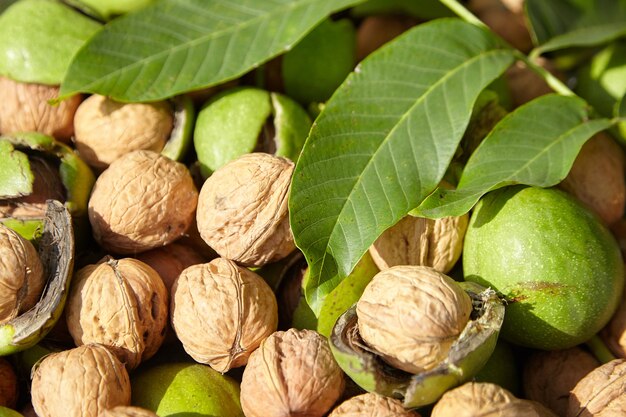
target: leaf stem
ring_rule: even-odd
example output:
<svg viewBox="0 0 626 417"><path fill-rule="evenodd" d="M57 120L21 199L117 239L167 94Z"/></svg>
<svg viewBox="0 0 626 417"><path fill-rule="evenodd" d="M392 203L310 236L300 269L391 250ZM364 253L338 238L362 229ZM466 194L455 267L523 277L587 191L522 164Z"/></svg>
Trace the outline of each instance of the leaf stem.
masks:
<svg viewBox="0 0 626 417"><path fill-rule="evenodd" d="M592 338L588 340L585 344L596 358L603 364L612 361L616 358L607 347L604 342L603 342L596 333Z"/></svg>
<svg viewBox="0 0 626 417"><path fill-rule="evenodd" d="M458 16L467 22L482 28L488 28L482 21L456 0L439 0L443 5L447 7Z"/></svg>
<svg viewBox="0 0 626 417"><path fill-rule="evenodd" d="M516 50L514 53L516 58L524 63L531 69L541 76L552 89L559 94L566 96L574 96L576 95L568 86L555 76L539 64L534 60L528 57L522 53Z"/></svg>

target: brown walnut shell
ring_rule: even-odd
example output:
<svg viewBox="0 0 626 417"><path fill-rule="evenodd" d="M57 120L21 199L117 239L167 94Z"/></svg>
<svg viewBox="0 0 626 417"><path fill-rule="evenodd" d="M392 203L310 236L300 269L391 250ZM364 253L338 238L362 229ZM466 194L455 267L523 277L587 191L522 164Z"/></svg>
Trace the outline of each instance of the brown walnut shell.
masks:
<svg viewBox="0 0 626 417"><path fill-rule="evenodd" d="M327 417L361 417L365 416L378 417L420 417L417 412L405 409L399 400L383 396L376 393L366 393L351 398L345 401L331 412Z"/></svg>
<svg viewBox="0 0 626 417"><path fill-rule="evenodd" d="M243 373L241 387L241 405L246 417L281 417L296 416L321 417L327 412L342 394L345 383L343 373L335 361L325 338L315 331L290 329L284 332L279 330L263 341L258 349L252 353Z"/></svg>
<svg viewBox="0 0 626 417"><path fill-rule="evenodd" d="M466 292L452 279L430 267L416 266L396 266L376 274L363 293L356 306L356 310L360 335L367 345L394 367L415 374L432 369L447 357L450 348L466 326L472 311L472 302Z"/></svg>
<svg viewBox="0 0 626 417"><path fill-rule="evenodd" d="M110 349L126 366L129 370L136 368L140 363L154 355L163 342L168 315L168 293L161 279L155 271L143 262L130 258L118 260L109 257L95 265L88 265L77 272L73 282L66 310L66 320L69 331L77 345L92 343L99 343Z"/></svg>
<svg viewBox="0 0 626 417"><path fill-rule="evenodd" d="M0 324L7 322L34 306L40 298L45 282L43 267L37 251L32 244L10 228L0 224Z"/></svg>
<svg viewBox="0 0 626 417"><path fill-rule="evenodd" d="M4 358L0 357L0 407L15 408L17 403L18 391L18 384L17 377L12 365Z"/></svg>
<svg viewBox="0 0 626 417"><path fill-rule="evenodd" d="M192 222L197 203L198 194L189 171L184 165L152 151L134 151L123 156L110 165L98 178L93 188L88 207L89 219L93 229L94 237L102 247L114 253L129 254L141 252L170 243L181 237Z"/></svg>
<svg viewBox="0 0 626 417"><path fill-rule="evenodd" d="M616 311L607 325L602 330L600 333L601 338L612 353L619 358L626 359L626 289L622 296L622 302L620 302Z"/></svg>
<svg viewBox="0 0 626 417"><path fill-rule="evenodd" d="M262 341L276 330L278 322L277 303L273 292L261 277L245 268L237 266L234 262L222 258L218 258L208 263L191 266L183 271L172 288L172 326L187 353L199 362L207 364L219 372L225 372L232 368L245 365L251 353L259 346Z"/></svg>
<svg viewBox="0 0 626 417"><path fill-rule="evenodd" d="M471 382L446 392L432 410L431 417L556 417L556 415L538 403L528 400L519 399L505 389L497 385L489 383L477 383Z"/></svg>
<svg viewBox="0 0 626 417"><path fill-rule="evenodd" d="M294 164L287 159L263 153L251 153L230 162L217 170L205 181L200 192L197 214L198 229L203 239L221 256L246 266L259 266L282 259L294 250L295 246L290 228L287 208L290 182Z"/></svg>
<svg viewBox="0 0 626 417"><path fill-rule="evenodd" d="M31 391L33 407L39 417L96 417L104 410L120 405L130 405L131 391L129 376L124 366L115 355L102 345L90 344L46 356L33 370Z"/></svg>
<svg viewBox="0 0 626 417"><path fill-rule="evenodd" d="M158 417L157 414L149 410L143 408L132 406L116 406L116 407L103 411L98 417Z"/></svg>
<svg viewBox="0 0 626 417"><path fill-rule="evenodd" d="M585 376L573 389L570 394L568 408L567 417L614 417L626 415L626 360L622 359L617 359L604 364L595 369Z"/></svg>
<svg viewBox="0 0 626 417"><path fill-rule="evenodd" d="M84 101L79 106L74 119L76 149L87 163L97 169L104 169L115 160L127 153L136 150L149 150L157 152L161 151L169 137L173 127L173 112L171 107L167 102L141 103L120 103L106 97L98 95L92 95Z"/></svg>
<svg viewBox="0 0 626 417"><path fill-rule="evenodd" d="M379 270L385 270L392 266L405 265L416 265L432 267L443 274L451 270L461 255L463 244L463 240L468 223L468 214L457 217L446 217L434 220L407 215L395 225L385 231L368 250Z"/></svg>
<svg viewBox="0 0 626 417"><path fill-rule="evenodd" d="M137 254L136 258L153 268L159 275L163 281L169 294L175 281L183 270L191 266L205 262L205 258L195 251L192 247L175 242L168 245Z"/></svg>
<svg viewBox="0 0 626 417"><path fill-rule="evenodd" d="M0 77L0 121L0 133L4 135L19 132L34 131L49 135L68 143L74 132L73 121L76 110L82 99L82 95L75 95L61 102L57 105L49 104L49 100L58 98L59 87L39 84L20 83L5 77Z"/></svg>

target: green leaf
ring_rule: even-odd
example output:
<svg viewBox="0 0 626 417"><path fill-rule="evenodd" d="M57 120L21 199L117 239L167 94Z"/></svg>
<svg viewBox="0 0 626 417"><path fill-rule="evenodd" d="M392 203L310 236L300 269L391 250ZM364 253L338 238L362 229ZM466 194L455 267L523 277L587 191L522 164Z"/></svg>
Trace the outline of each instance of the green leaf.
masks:
<svg viewBox="0 0 626 417"><path fill-rule="evenodd" d="M626 95L625 95L615 104L614 111L614 116L626 120Z"/></svg>
<svg viewBox="0 0 626 417"><path fill-rule="evenodd" d="M485 139L470 158L464 170L456 190L446 190L439 188L418 207L414 213L420 216L435 218L449 216L458 216L468 212L479 199L488 192L512 184L525 184L543 187L549 187L557 184L565 178L582 146L591 136L611 126L611 121L605 119L589 120L590 107L580 98L555 95L546 95L530 102L506 116Z"/></svg>
<svg viewBox="0 0 626 417"><path fill-rule="evenodd" d="M289 49L326 17L334 12L358 3L363 0L274 0L270 1L248 0L227 1L221 0L162 0L144 9L112 21L77 54L63 83L60 94L64 97L80 92L90 92L109 96L118 101L151 101L163 99L185 92L217 84L236 78L269 59Z"/></svg>
<svg viewBox="0 0 626 417"><path fill-rule="evenodd" d="M397 222L413 207L417 206L436 186L443 176L468 123L474 102L481 91L513 62L512 51L501 48L499 41L488 31L456 19L442 19L421 25L407 32L365 59L334 94L314 124L294 172L290 200L291 225L298 247L303 251L311 269L311 276L305 289L308 301L315 313L319 314L324 297L349 273L368 248L383 231Z"/></svg>
<svg viewBox="0 0 626 417"><path fill-rule="evenodd" d="M573 47L598 45L620 37L626 35L626 0L527 0L526 5L531 32L538 46L530 55L539 55L543 53Z"/></svg>

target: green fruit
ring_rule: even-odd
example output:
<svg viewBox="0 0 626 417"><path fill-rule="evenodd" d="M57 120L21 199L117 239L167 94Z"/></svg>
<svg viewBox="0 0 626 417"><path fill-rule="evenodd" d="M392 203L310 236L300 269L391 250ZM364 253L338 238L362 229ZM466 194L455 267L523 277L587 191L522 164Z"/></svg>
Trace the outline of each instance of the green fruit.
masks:
<svg viewBox="0 0 626 417"><path fill-rule="evenodd" d="M502 189L488 194L477 205L471 218L465 239L463 262L465 278L496 290L508 300L502 334L505 339L516 344L545 350L564 349L586 341L607 323L619 303L624 283L623 263L617 243L600 221L571 197L561 190L516 186Z"/></svg>
<svg viewBox="0 0 626 417"><path fill-rule="evenodd" d="M205 365L184 363L170 363L157 366L137 372L131 380L132 392L131 404L153 411L161 417L171 416L182 417L200 417L204 416L239 417L243 416L239 400L239 384L233 379L216 371Z"/></svg>
<svg viewBox="0 0 626 417"><path fill-rule="evenodd" d="M23 414L20 413L12 409L6 407L0 406L0 417L23 417Z"/></svg>

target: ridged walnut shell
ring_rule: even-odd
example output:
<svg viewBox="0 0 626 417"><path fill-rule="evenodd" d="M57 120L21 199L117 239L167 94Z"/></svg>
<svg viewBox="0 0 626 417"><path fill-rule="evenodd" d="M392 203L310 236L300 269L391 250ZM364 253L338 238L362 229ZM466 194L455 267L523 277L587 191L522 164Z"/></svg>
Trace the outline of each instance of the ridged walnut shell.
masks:
<svg viewBox="0 0 626 417"><path fill-rule="evenodd" d="M99 343L110 349L131 370L135 368L143 361L154 355L163 342L168 316L168 293L162 280L152 268L140 261L130 258L118 260L106 258L99 263L87 266L78 271L73 281L66 309L66 320L68 329L77 345Z"/></svg>
<svg viewBox="0 0 626 417"><path fill-rule="evenodd" d="M331 412L327 417L362 417L366 416L371 417L420 417L417 412L405 409L399 400L373 393L368 393L349 398Z"/></svg>
<svg viewBox="0 0 626 417"><path fill-rule="evenodd" d="M505 389L497 385L489 383L467 383L459 387L446 392L432 410L431 417L556 417L556 415L538 403L528 400L519 399Z"/></svg>
<svg viewBox="0 0 626 417"><path fill-rule="evenodd" d="M216 171L205 181L200 192L197 214L198 229L203 239L221 256L246 266L259 266L282 259L295 249L295 246L289 224L288 211L288 198L290 182L294 166L288 159L263 153L251 153L243 156L225 165Z"/></svg>
<svg viewBox="0 0 626 417"><path fill-rule="evenodd" d="M388 363L397 368L415 374L432 369L447 357L450 348L466 326L472 311L472 303L470 297L454 280L430 267L416 266L396 266L376 274L364 291L356 306L359 332L363 340Z"/></svg>
<svg viewBox="0 0 626 417"><path fill-rule="evenodd" d="M104 169L115 160L127 153L137 150L149 150L157 152L161 151L169 137L173 127L173 111L170 105L165 101L150 103L120 103L106 97L98 95L92 95L79 105L74 120L76 148L85 162L97 169Z"/></svg>
<svg viewBox="0 0 626 417"><path fill-rule="evenodd" d="M538 351L532 354L525 362L523 378L525 397L538 402L549 408L558 415L564 416L567 411L569 393L584 376L600 365L597 359L587 352L578 347L564 350L548 351Z"/></svg>
<svg viewBox="0 0 626 417"><path fill-rule="evenodd" d="M573 389L570 394L568 408L567 417L614 417L626 415L626 360L622 359L617 359L604 364L595 369L585 376Z"/></svg>
<svg viewBox="0 0 626 417"><path fill-rule="evenodd" d="M18 383L16 374L10 362L0 356L0 407L15 408L17 403L18 391Z"/></svg>
<svg viewBox="0 0 626 417"><path fill-rule="evenodd" d="M626 290L622 296L622 300L619 304L617 309L608 324L604 327L600 333L601 338L609 349L616 357L626 359Z"/></svg>
<svg viewBox="0 0 626 417"><path fill-rule="evenodd" d="M131 406L117 406L101 413L99 417L158 417L157 414L149 410L143 408Z"/></svg>
<svg viewBox="0 0 626 417"><path fill-rule="evenodd" d="M76 110L82 99L80 95L73 96L55 106L47 102L58 97L59 87L37 84L20 83L5 77L0 77L0 121L0 133L4 135L19 132L34 131L49 135L68 143L74 132L73 121Z"/></svg>
<svg viewBox="0 0 626 417"><path fill-rule="evenodd" d="M251 356L243 373L241 387L241 404L246 417L283 417L296 416L321 417L327 412L342 394L345 384L343 373L335 361L325 338L315 331L290 329L286 331L279 331L269 336Z"/></svg>
<svg viewBox="0 0 626 417"><path fill-rule="evenodd" d="M0 324L7 322L34 306L40 298L45 282L42 263L35 248L32 244L10 228L0 224Z"/></svg>
<svg viewBox="0 0 626 417"><path fill-rule="evenodd" d="M451 270L461 255L463 244L463 240L468 223L468 214L457 217L446 217L434 220L407 215L395 225L385 231L370 247L369 251L375 263L381 271L393 266L404 265L415 265L432 267L443 274Z"/></svg>
<svg viewBox="0 0 626 417"><path fill-rule="evenodd" d="M96 417L105 410L120 405L130 405L131 393L131 387L128 374L123 364L118 360L116 356L102 345L90 344L46 356L33 370L31 391L33 407L39 417Z"/></svg>
<svg viewBox="0 0 626 417"><path fill-rule="evenodd" d="M136 258L150 266L157 272L163 281L169 294L175 281L183 270L193 265L200 264L205 262L205 258L197 252L190 246L184 245L176 242L168 245L137 254Z"/></svg>
<svg viewBox="0 0 626 417"><path fill-rule="evenodd" d="M214 369L223 373L233 368L245 365L251 353L259 346L262 341L276 330L278 322L277 303L273 292L261 277L245 268L237 266L234 262L218 257L209 263L191 266L183 271L172 287L171 318L173 327L186 352L198 362L210 365Z"/></svg>
<svg viewBox="0 0 626 417"><path fill-rule="evenodd" d="M168 244L181 237L192 222L197 203L198 194L189 171L184 165L152 151L134 151L123 156L110 165L98 178L93 188L88 207L89 219L93 229L94 238L104 249L115 253L126 254L137 253Z"/></svg>

